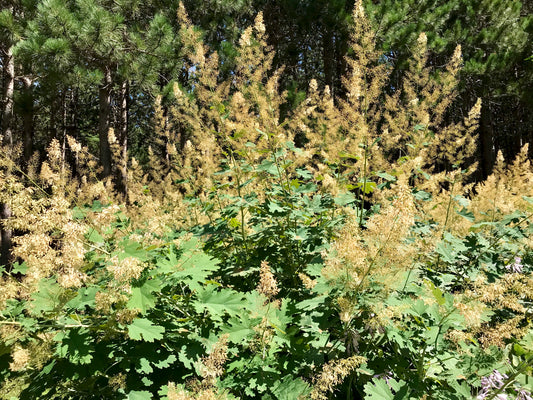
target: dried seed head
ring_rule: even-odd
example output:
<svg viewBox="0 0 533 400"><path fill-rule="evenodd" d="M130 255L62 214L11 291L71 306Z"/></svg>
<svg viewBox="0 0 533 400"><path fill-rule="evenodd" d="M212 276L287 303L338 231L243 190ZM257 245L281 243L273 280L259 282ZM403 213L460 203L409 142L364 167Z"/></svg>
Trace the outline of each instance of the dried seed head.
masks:
<svg viewBox="0 0 533 400"><path fill-rule="evenodd" d="M262 261L260 271L260 281L257 287L257 291L265 295L266 297L271 298L278 294L279 292L275 278L270 269L270 267L267 261Z"/></svg>
<svg viewBox="0 0 533 400"><path fill-rule="evenodd" d="M14 372L24 370L28 364L30 360L30 352L27 350L17 345L11 355L13 361L9 365L10 370Z"/></svg>
<svg viewBox="0 0 533 400"><path fill-rule="evenodd" d="M211 351L208 356L202 358L202 375L207 385L210 386L214 385L216 378L222 375L224 371L223 367L227 359L228 344L227 346L229 335L224 333L214 345Z"/></svg>
<svg viewBox="0 0 533 400"><path fill-rule="evenodd" d="M333 391L335 387L341 383L344 379L347 376L359 365L366 361L365 357L357 356L352 356L350 358L332 361L324 365L323 369L315 382L313 390L310 395L311 400L327 400L328 398L327 393Z"/></svg>

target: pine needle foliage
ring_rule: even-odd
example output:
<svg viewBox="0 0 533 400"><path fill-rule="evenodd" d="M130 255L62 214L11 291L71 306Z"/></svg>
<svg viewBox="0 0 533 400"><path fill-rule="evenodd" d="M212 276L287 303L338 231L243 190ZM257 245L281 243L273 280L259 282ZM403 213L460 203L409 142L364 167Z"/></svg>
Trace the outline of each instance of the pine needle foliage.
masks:
<svg viewBox="0 0 533 400"><path fill-rule="evenodd" d="M526 146L512 165L500 158L494 173L484 183L469 183L473 145L480 105L479 101L461 124L445 125L443 116L453 97L461 62L460 48L442 71L427 67L425 35L421 35L402 87L389 88L387 57L376 50L375 39L360 3L356 1L344 97L335 103L328 89L311 80L307 98L291 113L282 112L287 96L278 88L283 69L273 69L273 50L266 45L266 32L261 13L241 36L236 73L229 77L221 74L218 56L207 48L181 5L177 15L189 81L174 84L171 97L158 97L154 106L154 131L146 167L133 158L123 159L115 168L127 173L127 197L117 194L111 181L98 181L97 160L77 141L68 137L68 147L52 140L43 164L32 163L25 171L18 167L19 149L3 151L0 160L0 200L13 209L13 218L2 223L16 232L13 251L17 262L2 269L0 300L0 398L13 399L306 399L353 398L384 399L446 399L497 398L528 399L533 357L531 321L533 253L532 249L533 173ZM110 131L110 147L118 151Z"/></svg>

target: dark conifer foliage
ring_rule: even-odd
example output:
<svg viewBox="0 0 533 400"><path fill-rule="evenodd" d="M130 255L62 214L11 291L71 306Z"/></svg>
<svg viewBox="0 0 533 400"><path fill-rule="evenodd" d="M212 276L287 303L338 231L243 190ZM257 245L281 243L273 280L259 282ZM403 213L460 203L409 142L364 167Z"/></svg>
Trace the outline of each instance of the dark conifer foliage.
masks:
<svg viewBox="0 0 533 400"><path fill-rule="evenodd" d="M163 110L171 96L173 82L177 81L183 87L194 87L194 72L187 67L183 59L184 44L179 37L178 2L167 0L150 1L102 0L9 0L0 14L2 93L2 131L5 140L22 144L27 162L35 150L43 150L53 137L65 143L67 134L79 139L99 156L103 176L113 175L120 182L120 160L114 160L107 139L109 129L113 128L125 155L127 149L141 161L147 160L153 122L153 105L157 95L163 95ZM461 120L479 96L483 101L478 156L483 176L490 172L497 151L502 149L507 159L511 159L525 142L531 141L533 100L533 61L529 58L533 53L531 3L514 0L452 1L374 0L364 2L375 31L378 43L386 52L382 61L392 67L390 92L398 87L397 79L407 67L406 60L420 32L427 32L430 61L438 70L451 56L456 45L462 45L464 67L461 78L461 91L447 118L450 122ZM285 67L280 82L280 89L289 91L286 109L293 108L301 101L311 79L316 79L320 87L328 85L336 102L344 96L341 77L347 70L345 58L349 51L349 31L352 24L353 0L238 0L211 0L200 2L183 0L191 21L200 30L205 43L218 53L221 64L221 79L233 75L238 54L238 39L243 29L251 24L258 12L263 12L269 42L276 52L273 68Z"/></svg>

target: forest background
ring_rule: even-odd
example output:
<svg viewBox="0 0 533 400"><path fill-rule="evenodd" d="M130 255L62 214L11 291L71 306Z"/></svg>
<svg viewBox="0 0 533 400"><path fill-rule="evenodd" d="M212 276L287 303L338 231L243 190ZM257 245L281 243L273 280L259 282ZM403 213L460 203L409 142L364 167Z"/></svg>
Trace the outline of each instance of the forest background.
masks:
<svg viewBox="0 0 533 400"><path fill-rule="evenodd" d="M532 150L526 146L533 141L533 3L512 0L388 1L244 1L6 0L0 13L1 133L0 193L2 292L0 296L0 394L4 398L127 398L131 399L244 398L410 398L529 398L533 356L531 254ZM96 354L109 354L108 361L97 361Z"/></svg>
<svg viewBox="0 0 533 400"><path fill-rule="evenodd" d="M29 160L35 150L42 152L53 137L64 143L66 134L77 138L99 156L104 176L111 174L111 154L105 138L109 127L114 127L121 146L142 161L146 161L148 145L151 141L155 98L159 95L168 96L175 81L184 87L191 87L191 72L184 61L184 44L178 39L177 2L101 1L10 1L4 1L0 18L0 70L2 74L2 135L6 143L23 142L25 159ZM448 2L408 1L368 1L363 3L375 30L378 45L392 68L390 88L398 87L410 53L420 32L427 32L430 64L441 68L451 56L457 44L462 46L464 67L461 71L459 93L446 116L448 122L462 119L479 97L483 100L476 158L480 163L478 178L485 178L491 171L497 152L501 149L506 159L512 159L524 144L532 140L533 74L532 18L533 6L531 2L487 0L473 2L456 0ZM328 85L335 100L343 97L342 77L348 68L344 58L349 49L349 34L353 2L347 1L221 1L184 2L192 22L201 32L207 46L219 54L223 71L221 79L233 73L239 36L259 11L263 11L269 44L275 49L274 69L285 66L279 90L288 90L290 99L286 107L293 108L302 100L311 79L316 79L321 87Z"/></svg>

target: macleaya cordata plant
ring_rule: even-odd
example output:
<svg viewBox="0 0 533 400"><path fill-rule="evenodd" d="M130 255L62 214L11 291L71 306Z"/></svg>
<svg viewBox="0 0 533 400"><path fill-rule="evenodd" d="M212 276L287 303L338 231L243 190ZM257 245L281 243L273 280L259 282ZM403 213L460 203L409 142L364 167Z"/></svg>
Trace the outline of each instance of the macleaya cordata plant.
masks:
<svg viewBox="0 0 533 400"><path fill-rule="evenodd" d="M154 131L145 165L123 156L111 130L108 138L127 192L115 193L112 180L98 181L97 160L76 140L67 137L68 149L53 140L44 163L21 169L15 157L0 157L0 202L8 202L14 217L4 224L15 232L14 265L2 268L0 300L0 399L251 399L280 400L348 398L382 399L528 399L533 366L533 333L530 326L533 297L533 224L533 171L525 148L510 166L499 156L494 172L484 183L471 183L476 130L481 104L478 100L464 120L446 125L446 110L453 100L462 58L459 47L444 69L428 67L426 35L420 35L401 87L388 86L389 60L378 50L361 2L356 0L343 94L334 99L328 89L311 80L307 97L294 110L286 112L286 95L279 88L284 68L273 70L273 55L261 13L239 39L236 69L228 78L219 73L219 57L202 43L200 32L192 25L182 4L178 7L179 38L190 81L174 84L170 95L157 97L154 106Z"/></svg>

